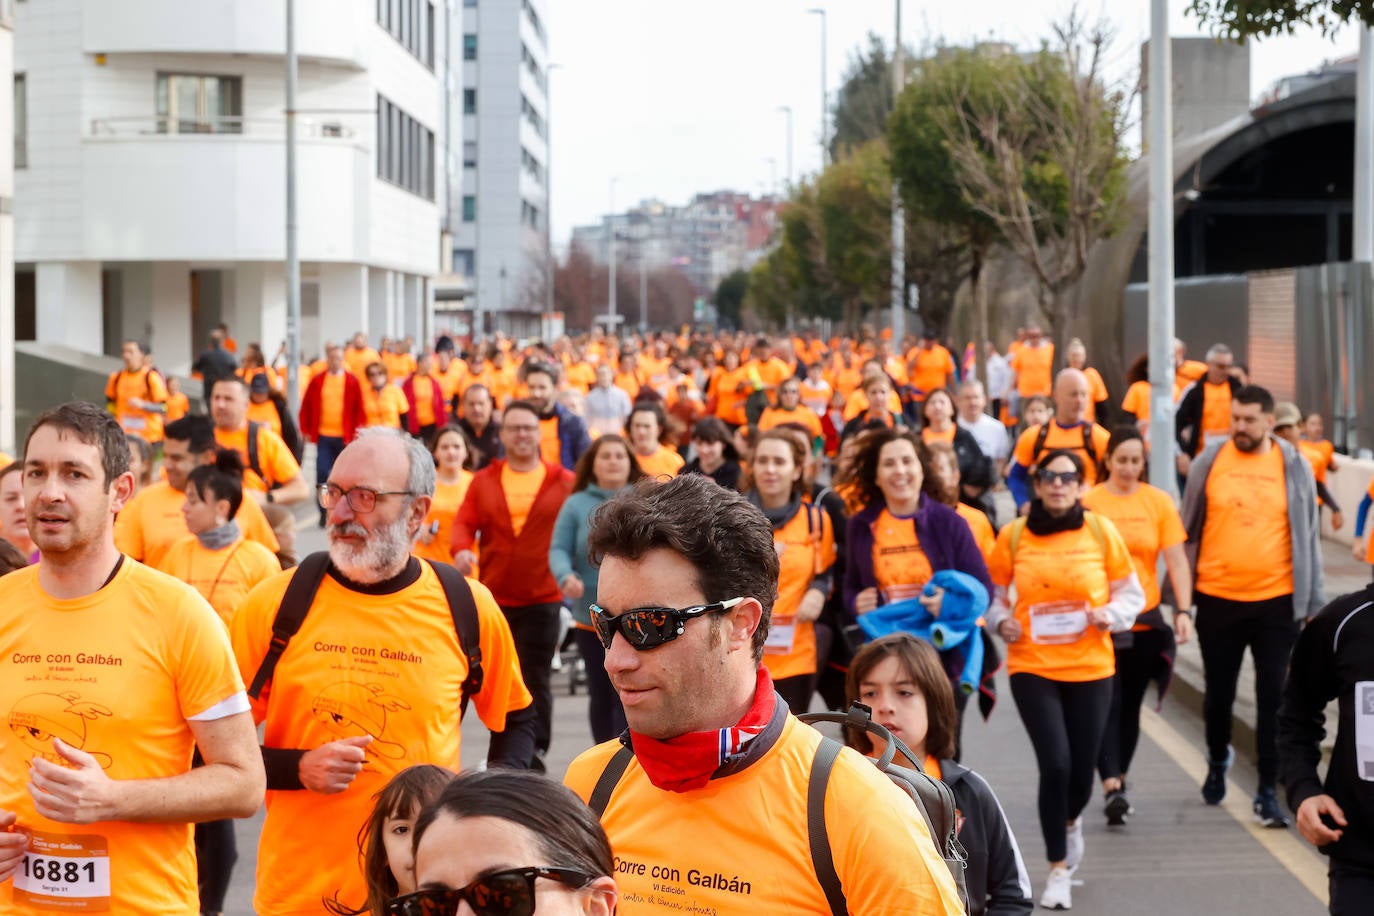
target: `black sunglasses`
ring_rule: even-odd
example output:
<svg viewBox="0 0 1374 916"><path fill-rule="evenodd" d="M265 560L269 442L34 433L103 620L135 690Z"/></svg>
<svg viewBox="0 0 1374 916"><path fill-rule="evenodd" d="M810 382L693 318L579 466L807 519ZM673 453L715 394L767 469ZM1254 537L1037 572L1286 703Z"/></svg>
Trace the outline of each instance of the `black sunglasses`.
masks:
<svg viewBox="0 0 1374 916"><path fill-rule="evenodd" d="M460 889L429 889L391 899L386 906L387 916L455 916L460 903L465 901L477 916L532 916L536 908L535 882L539 878L547 878L574 888L585 887L594 877L576 869L541 867L528 867L501 871L486 875Z"/></svg>
<svg viewBox="0 0 1374 916"><path fill-rule="evenodd" d="M1043 469L1037 472L1037 476L1040 482L1045 485L1051 485L1057 482L1064 485L1069 486L1078 484L1080 480L1080 475L1075 471L1062 471L1058 472L1050 470Z"/></svg>
<svg viewBox="0 0 1374 916"><path fill-rule="evenodd" d="M724 601L678 609L662 607L633 608L615 617L597 605L590 605L593 626L604 648L608 651L615 635L618 631L635 650L649 650L671 641L684 634L686 621L693 618L730 609L738 605L744 598L738 597Z"/></svg>

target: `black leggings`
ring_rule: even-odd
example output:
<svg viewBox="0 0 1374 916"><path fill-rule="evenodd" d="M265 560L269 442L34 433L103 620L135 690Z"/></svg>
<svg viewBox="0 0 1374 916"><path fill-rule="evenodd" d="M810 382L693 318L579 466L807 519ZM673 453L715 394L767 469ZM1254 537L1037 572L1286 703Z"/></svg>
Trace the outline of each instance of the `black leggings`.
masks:
<svg viewBox="0 0 1374 916"><path fill-rule="evenodd" d="M1374 870L1338 862L1333 859L1329 868L1329 912L1334 916L1364 916L1374 911Z"/></svg>
<svg viewBox="0 0 1374 916"><path fill-rule="evenodd" d="M1091 798L1094 785L1094 767L1100 749L1111 700L1112 680L1108 678L1083 682L1061 682L1026 673L1017 673L1010 676L1012 695L1035 752L1039 771L1038 812L1048 861L1054 863L1066 860L1067 821L1076 820Z"/></svg>
<svg viewBox="0 0 1374 916"><path fill-rule="evenodd" d="M626 719L622 704L604 668L604 650L599 638L593 631L575 627L572 632L580 654L585 664L589 702L588 711L589 723L594 741L599 744L608 741L624 732L626 728Z"/></svg>
<svg viewBox="0 0 1374 916"><path fill-rule="evenodd" d="M1132 642L1129 647L1115 649L1116 673L1112 680L1112 696L1108 720L1098 759L1098 774L1104 780L1123 777L1128 773L1139 739L1141 709L1151 679L1160 666L1160 657L1174 647L1173 631L1169 629L1152 628L1131 633Z"/></svg>

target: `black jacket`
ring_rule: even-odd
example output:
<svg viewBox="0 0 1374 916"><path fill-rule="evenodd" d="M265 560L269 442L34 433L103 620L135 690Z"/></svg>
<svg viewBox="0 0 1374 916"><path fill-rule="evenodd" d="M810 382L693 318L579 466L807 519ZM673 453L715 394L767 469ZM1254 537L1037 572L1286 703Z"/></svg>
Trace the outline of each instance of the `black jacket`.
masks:
<svg viewBox="0 0 1374 916"><path fill-rule="evenodd" d="M1185 455L1192 457L1200 451L1199 444L1202 434L1201 426L1203 417L1205 377L1193 384L1185 393L1176 408L1175 423L1176 441ZM1228 378L1228 383L1233 397L1242 385L1234 378Z"/></svg>
<svg viewBox="0 0 1374 916"><path fill-rule="evenodd" d="M1361 763L1356 740L1357 709L1368 709L1374 718L1374 584L1360 591L1334 600L1313 617L1302 631L1293 652L1278 717L1277 739L1281 773L1291 810L1296 811L1305 799L1325 792L1342 808L1348 823L1340 840L1319 849L1334 860L1374 870L1374 782L1360 779ZM1339 725L1324 783L1318 776L1324 733L1324 709L1331 700L1339 700ZM1374 751L1367 750L1362 770L1374 778Z"/></svg>
<svg viewBox="0 0 1374 916"><path fill-rule="evenodd" d="M966 883L969 893L969 916L1025 916L1033 911L1030 879L1005 814L990 786L980 775L952 760L940 760L941 777L954 793L958 826L958 838L967 852Z"/></svg>
<svg viewBox="0 0 1374 916"><path fill-rule="evenodd" d="M479 452L479 456L475 464L474 470L479 470L487 466L493 459L505 458L504 447L500 439L500 422L493 417L484 429L481 435L477 435L470 423L465 419L458 420L457 424L465 430L473 440Z"/></svg>
<svg viewBox="0 0 1374 916"><path fill-rule="evenodd" d="M952 445L956 456L962 485L984 489L992 487L995 482L995 471L992 463L982 452L971 432L957 425Z"/></svg>
<svg viewBox="0 0 1374 916"><path fill-rule="evenodd" d="M240 363L235 355L222 347L211 347L202 352L192 366L193 371L200 373L202 379L205 403L209 403L212 388L216 381L233 376Z"/></svg>

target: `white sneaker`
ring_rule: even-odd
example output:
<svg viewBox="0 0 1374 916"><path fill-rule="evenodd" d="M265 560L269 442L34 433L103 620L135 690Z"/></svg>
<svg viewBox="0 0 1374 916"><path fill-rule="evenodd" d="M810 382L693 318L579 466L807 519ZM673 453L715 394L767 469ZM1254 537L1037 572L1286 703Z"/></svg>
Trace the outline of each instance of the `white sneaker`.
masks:
<svg viewBox="0 0 1374 916"><path fill-rule="evenodd" d="M1073 872L1080 865L1085 849L1081 816L1073 825L1067 829L1066 844L1066 866L1069 872Z"/></svg>
<svg viewBox="0 0 1374 916"><path fill-rule="evenodd" d="M1071 893L1072 879L1070 869L1065 867L1051 868L1043 893L1039 902L1041 907L1054 910L1071 910Z"/></svg>

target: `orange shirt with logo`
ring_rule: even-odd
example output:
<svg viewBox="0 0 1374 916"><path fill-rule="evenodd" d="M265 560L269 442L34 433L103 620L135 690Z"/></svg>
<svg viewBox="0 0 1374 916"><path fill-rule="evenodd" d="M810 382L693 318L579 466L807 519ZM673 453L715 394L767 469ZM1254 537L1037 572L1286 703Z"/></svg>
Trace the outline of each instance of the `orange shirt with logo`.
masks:
<svg viewBox="0 0 1374 916"><path fill-rule="evenodd" d="M167 391L161 375L154 369L149 368L130 372L121 369L111 380L106 389L107 398L113 405L113 412L125 433L137 435L152 443L162 442L164 419L162 414L133 407L131 401L135 399L163 404L167 401Z"/></svg>
<svg viewBox="0 0 1374 916"><path fill-rule="evenodd" d="M344 792L324 796L308 791L269 790L258 850L255 912L281 914L319 914L322 896L335 895L348 906L363 906L366 894L356 840L358 830L371 813L376 794L397 771L426 762L459 770L461 735L457 706L468 667L439 578L426 561L421 563L419 580L397 592L375 595L353 591L326 574L303 623L283 653L270 683L253 705L254 718L264 725L264 746L309 749L340 738L371 735L363 768ZM487 588L468 578L478 612L484 683L471 702L482 722L493 731L504 730L507 712L529 706L508 625ZM271 625L292 574L285 572L257 586L242 603L231 627L234 650L242 676L253 679L272 639Z"/></svg>
<svg viewBox="0 0 1374 916"><path fill-rule="evenodd" d="M1130 577L1134 572L1133 560L1119 532L1108 518L1100 520L1102 539L1101 544L1088 523L1077 529L1041 536L1023 528L1013 563L1010 542L1015 525L1005 526L998 536L988 568L994 585L1015 588L1016 603L1012 614L1022 627L1022 637L1007 645L1008 673L1030 673L1056 681L1079 682L1110 678L1115 672L1115 657L1110 634L1089 624L1073 643L1043 644L1032 640L1031 612L1035 605L1063 601L1082 601L1092 608L1105 606L1110 599L1110 583Z"/></svg>
<svg viewBox="0 0 1374 916"><path fill-rule="evenodd" d="M837 559L831 517L822 509L803 502L797 514L773 533L779 558L778 596L772 609L770 633L764 651L763 661L774 680L816 673L817 659L814 623L796 621L797 610L816 576L831 568Z"/></svg>
<svg viewBox="0 0 1374 916"><path fill-rule="evenodd" d="M167 550L157 568L196 589L228 625L242 600L259 583L281 572L281 565L274 553L254 541L243 538L226 548L211 550L203 546L195 535L188 534Z"/></svg>
<svg viewBox="0 0 1374 916"><path fill-rule="evenodd" d="M122 553L149 566L158 567L172 545L189 534L181 511L185 498L184 491L175 490L165 480L155 482L139 491L119 513L114 524L115 545ZM274 555L280 548L278 540L258 503L250 498L244 498L236 517L244 538L259 543Z"/></svg>
<svg viewBox="0 0 1374 916"><path fill-rule="evenodd" d="M1243 453L1229 440L1217 453L1205 484L1206 514L1198 551L1195 589L1205 594L1237 601L1261 601L1293 593L1291 533L1283 457L1280 447L1272 441L1264 454Z"/></svg>
<svg viewBox="0 0 1374 916"><path fill-rule="evenodd" d="M916 597L935 572L917 538L913 518L895 516L885 507L872 525L873 540L872 555L874 575L886 603Z"/></svg>
<svg viewBox="0 0 1374 916"><path fill-rule="evenodd" d="M191 824L106 821L80 825L53 821L37 814L27 786L31 761L37 756L59 764L51 742L56 737L94 757L106 776L118 780L170 778L190 771L194 740L189 720L202 716L208 722L248 710L248 703L222 621L190 586L126 558L112 580L90 595L68 600L53 599L40 585L38 567L23 568L0 579L0 654L0 694L8 719L7 740L0 743L0 807L18 815L17 828L29 833L30 862L63 863L63 897L39 903L30 894L42 893L41 884L18 875L0 885L0 910L7 913L107 911L120 914L198 913L196 861Z"/></svg>
<svg viewBox="0 0 1374 916"><path fill-rule="evenodd" d="M1178 511L1169 495L1156 487L1142 483L1134 493L1123 497L1110 491L1104 483L1088 491L1082 498L1084 506L1114 523L1128 548L1137 575L1145 595L1145 610L1152 610L1161 602L1161 589L1157 573L1158 556L1163 550L1186 542L1186 534Z"/></svg>

